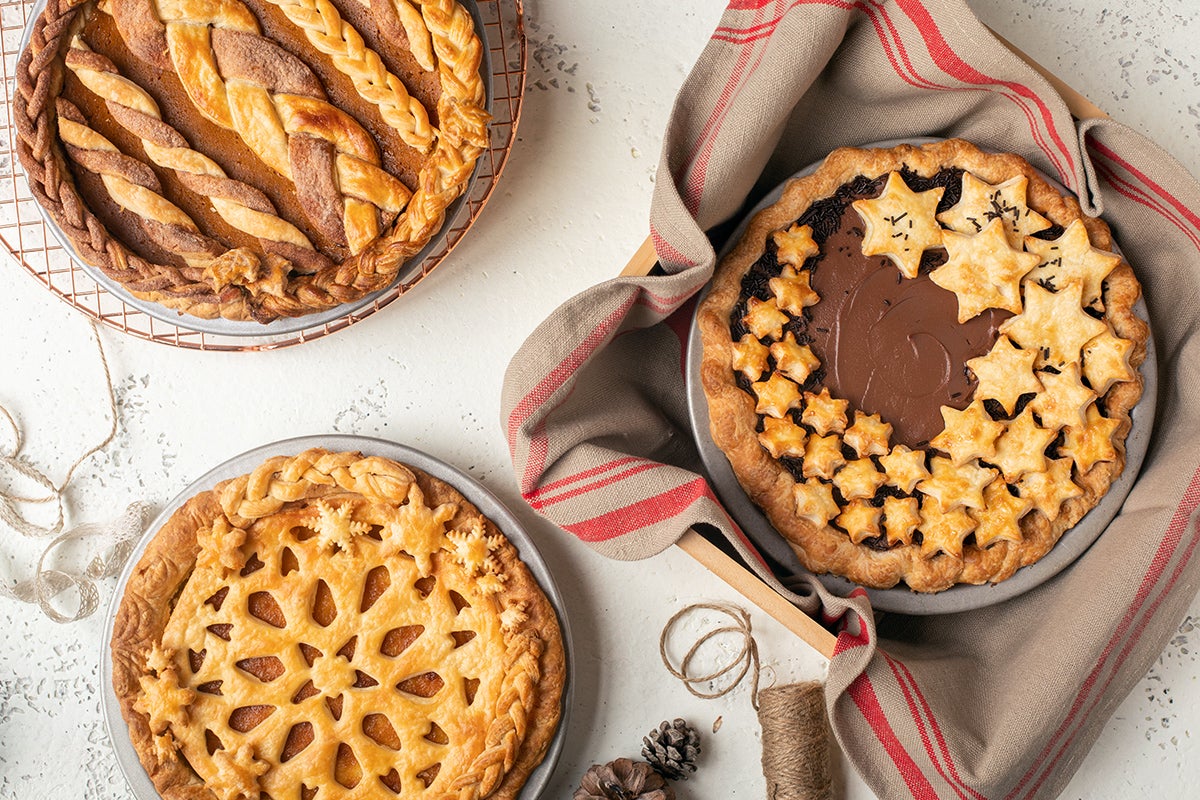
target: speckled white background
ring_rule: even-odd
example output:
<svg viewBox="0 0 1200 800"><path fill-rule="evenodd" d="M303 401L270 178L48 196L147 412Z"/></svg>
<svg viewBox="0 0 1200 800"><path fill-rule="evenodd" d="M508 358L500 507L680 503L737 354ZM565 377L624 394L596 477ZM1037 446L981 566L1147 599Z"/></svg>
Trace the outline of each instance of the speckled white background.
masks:
<svg viewBox="0 0 1200 800"><path fill-rule="evenodd" d="M706 732L719 717L720 732L707 735L700 773L677 789L680 800L764 797L757 724L744 687L721 701L697 701L667 675L657 656L657 633L670 614L689 601L737 598L678 551L633 565L608 562L520 509L498 420L502 371L532 327L568 296L615 273L642 240L663 128L675 93L718 18L723 2L528 0L529 82L519 141L488 211L451 258L414 292L364 324L300 348L255 355L191 353L104 332L120 403L120 434L112 445L82 468L71 494L73 521L107 519L138 497L160 506L197 475L238 452L280 438L333 431L386 437L424 449L467 470L519 511L566 593L576 650L576 699L565 751L546 798L568 798L588 764L637 753L641 736L665 717L686 716ZM980 17L1118 118L1142 130L1200 175L1200 27L1195 0L970 0ZM128 798L100 717L97 690L101 617L59 627L9 601L0 599L0 798ZM105 430L102 378L85 320L7 262L0 266L0 399L22 419L27 457L55 478ZM1097 800L1132 797L1193 798L1200 773L1197 604L1152 670L1120 707L1063 797ZM764 663L779 681L820 677L825 665L772 621L755 612ZM28 570L39 549L0 531L0 576ZM855 800L872 796L839 760L839 794Z"/></svg>

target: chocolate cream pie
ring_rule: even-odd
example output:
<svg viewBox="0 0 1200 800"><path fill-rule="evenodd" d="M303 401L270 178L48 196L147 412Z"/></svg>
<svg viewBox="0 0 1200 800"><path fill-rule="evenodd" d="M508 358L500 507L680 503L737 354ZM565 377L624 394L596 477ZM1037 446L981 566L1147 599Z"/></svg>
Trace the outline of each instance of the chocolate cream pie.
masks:
<svg viewBox="0 0 1200 800"><path fill-rule="evenodd" d="M926 145L834 151L812 175L790 182L779 201L755 216L740 242L718 267L698 317L703 344L702 381L710 409L711 432L744 488L811 571L836 574L877 589L904 582L914 590L934 593L960 583L998 582L1041 558L1102 497L1122 470L1131 410L1140 397L1148 328L1131 310L1141 291L1132 270L1114 249L1107 224L1082 214L1076 200L1055 190L1023 158L983 152L965 141L950 140Z"/></svg>

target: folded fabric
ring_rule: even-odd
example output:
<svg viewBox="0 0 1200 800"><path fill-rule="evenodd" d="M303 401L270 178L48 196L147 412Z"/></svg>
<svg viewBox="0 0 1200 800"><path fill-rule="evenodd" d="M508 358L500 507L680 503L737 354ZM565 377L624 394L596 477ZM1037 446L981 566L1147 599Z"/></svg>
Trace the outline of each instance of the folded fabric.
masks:
<svg viewBox="0 0 1200 800"><path fill-rule="evenodd" d="M961 0L733 0L680 92L666 134L651 213L651 231L664 274L607 281L566 302L532 334L508 368L502 414L520 490L532 507L603 554L622 560L653 556L697 524L718 530L771 585L811 613L843 620L825 691L831 725L847 757L879 797L1046 798L1058 796L1122 698L1152 664L1188 607L1200 582L1196 510L1200 502L1200 334L1200 186L1179 163L1134 131L1109 119L1077 123L1048 83L989 34ZM1105 216L1143 285L1160 360L1157 420L1141 474L1118 516L1090 549L1056 578L1015 599L976 611L929 617L889 616L877 629L866 596L834 597L814 581L798 595L788 592L765 570L704 479L688 420L681 359L694 296L710 278L717 258L705 232L736 215L751 200L836 147L914 136L959 136L987 149L1018 153L1077 193L1086 212Z"/></svg>

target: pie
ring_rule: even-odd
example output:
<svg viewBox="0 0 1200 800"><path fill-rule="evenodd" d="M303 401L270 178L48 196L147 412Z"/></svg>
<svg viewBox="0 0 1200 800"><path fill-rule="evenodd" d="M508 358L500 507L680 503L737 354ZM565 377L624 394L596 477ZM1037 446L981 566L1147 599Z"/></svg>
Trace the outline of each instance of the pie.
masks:
<svg viewBox="0 0 1200 800"><path fill-rule="evenodd" d="M462 193L489 138L485 88L479 73L483 47L468 10L453 0L48 0L19 63L15 102L20 156L35 197L85 261L138 297L201 318L267 321L319 312L386 288L444 224L448 205Z"/></svg>
<svg viewBox="0 0 1200 800"><path fill-rule="evenodd" d="M725 454L742 486L811 572L838 574L867 587L888 588L902 582L922 593L1003 580L1043 557L1101 498L1124 467L1130 412L1141 396L1148 327L1132 311L1141 289L1130 266L1116 252L1106 223L1083 215L1076 200L1057 191L1028 163L1015 155L986 153L959 139L917 146L836 150L810 175L790 182L780 200L756 215L735 247L719 265L697 317L703 344L701 379L709 406L712 438Z"/></svg>
<svg viewBox="0 0 1200 800"><path fill-rule="evenodd" d="M249 474L225 481L187 501L153 537L129 578L116 616L112 641L113 684L134 748L157 789L166 800L312 800L316 798L513 798L545 754L559 722L565 672L564 651L555 611L509 540L451 485L413 468L378 457L310 450L293 457L272 457Z"/></svg>

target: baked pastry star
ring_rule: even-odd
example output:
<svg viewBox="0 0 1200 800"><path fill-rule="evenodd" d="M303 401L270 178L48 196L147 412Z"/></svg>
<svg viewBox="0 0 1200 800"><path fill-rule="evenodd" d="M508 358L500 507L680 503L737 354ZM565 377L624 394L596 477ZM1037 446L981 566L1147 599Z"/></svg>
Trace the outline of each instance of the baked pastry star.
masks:
<svg viewBox="0 0 1200 800"><path fill-rule="evenodd" d="M989 484L984 491L985 508L969 512L978 524L975 530L976 543L980 547L985 548L997 541L1020 542L1023 538L1020 528L1020 519L1034 507L1030 500L1011 493L1006 482L998 479Z"/></svg>
<svg viewBox="0 0 1200 800"><path fill-rule="evenodd" d="M988 354L968 360L967 365L977 378L976 398L993 399L1000 403L1006 413L1011 415L1020 396L1027 393L1040 391L1043 387L1032 369L1039 353L1035 350L1027 350L1016 347L1007 336L1000 336Z"/></svg>
<svg viewBox="0 0 1200 800"><path fill-rule="evenodd" d="M801 266L809 258L819 253L819 247L812 237L812 228L807 225L799 225L793 224L789 229L774 232L773 240L777 248L776 257L778 262L797 268Z"/></svg>
<svg viewBox="0 0 1200 800"><path fill-rule="evenodd" d="M782 338L783 326L789 321L788 316L781 311L773 298L766 301L753 297L747 302L747 312L743 318L743 322L754 336L760 339L767 338L775 340Z"/></svg>
<svg viewBox="0 0 1200 800"><path fill-rule="evenodd" d="M844 441L853 448L862 459L872 455L884 455L888 453L889 439L892 432L892 426L888 423L883 423L878 414L866 414L856 409L854 424L844 432Z"/></svg>
<svg viewBox="0 0 1200 800"><path fill-rule="evenodd" d="M1033 417L1033 409L1028 406L1013 420L1008 422L1003 433L997 441L994 454L986 460L999 467L1006 480L1014 481L1026 472L1043 471L1046 467L1045 450L1056 437L1057 428L1042 428Z"/></svg>
<svg viewBox="0 0 1200 800"><path fill-rule="evenodd" d="M1046 283L1052 288L1060 288L1073 281L1079 281L1082 287L1081 296L1083 306L1091 305L1101 299L1104 279L1120 264L1122 258L1114 253L1100 250L1092 246L1085 226L1081 220L1074 220L1058 239L1048 241L1037 237L1030 237L1025 240L1025 249L1041 257L1039 263L1028 275L1027 280Z"/></svg>
<svg viewBox="0 0 1200 800"><path fill-rule="evenodd" d="M988 459L995 451L995 442L1004 429L1003 423L992 420L981 400L975 400L965 409L960 411L949 406L941 406L941 412L945 425L945 429L930 441L930 446L948 453L956 467L978 458Z"/></svg>
<svg viewBox="0 0 1200 800"><path fill-rule="evenodd" d="M1006 238L1004 224L1000 219L994 219L978 234L963 234L947 230L944 235L944 242L948 255L947 261L930 273L930 279L943 288L955 293L959 302L958 321L964 323L989 308L1004 309L1018 315L1022 310L1021 280L1038 262L1038 257L1012 248Z"/></svg>
<svg viewBox="0 0 1200 800"><path fill-rule="evenodd" d="M1086 421L1085 412L1096 398L1095 393L1081 383L1078 363L1065 366L1060 373L1048 372L1039 373L1045 388L1029 403L1029 408L1040 416L1043 426L1053 429L1073 425L1080 426Z"/></svg>
<svg viewBox="0 0 1200 800"><path fill-rule="evenodd" d="M775 297L777 306L798 317L802 314L804 308L814 305L820 300L820 296L810 286L811 274L809 270L797 270L789 264L784 266L779 277L771 278L768 283L769 288Z"/></svg>
<svg viewBox="0 0 1200 800"><path fill-rule="evenodd" d="M845 431L847 422L846 414L849 404L847 400L833 398L826 387L819 393L805 392L803 396L803 409L801 417L801 421L819 434L840 433Z"/></svg>
<svg viewBox="0 0 1200 800"><path fill-rule="evenodd" d="M798 344L793 333L789 330L782 340L772 343L769 349L770 355L774 358L777 369L787 377L799 384L803 384L813 372L820 366L820 362L808 346Z"/></svg>
<svg viewBox="0 0 1200 800"><path fill-rule="evenodd" d="M1079 361L1082 346L1108 329L1105 323L1088 315L1083 311L1081 299L1081 283L1073 281L1053 292L1048 291L1036 282L1026 282L1024 286L1024 311L1000 324L1000 331L1022 348L1042 351L1037 362L1038 366L1049 364L1057 367Z"/></svg>
<svg viewBox="0 0 1200 800"><path fill-rule="evenodd" d="M791 457L802 458L805 454L805 446L807 438L807 431L792 421L790 417L778 418L768 416L763 418L763 431L758 434L759 441L773 458Z"/></svg>
<svg viewBox="0 0 1200 800"><path fill-rule="evenodd" d="M1071 499L1082 496L1083 490L1072 481L1072 468L1073 462L1071 458L1062 458L1049 461L1049 468L1043 472L1029 472L1022 476L1017 485L1021 496L1030 500L1035 508L1040 511L1051 521L1057 519L1063 503Z"/></svg>
<svg viewBox="0 0 1200 800"><path fill-rule="evenodd" d="M825 527L829 521L840 513L839 507L833 498L831 485L811 477L803 483L796 483L793 488L793 495L795 503L795 512L797 516L810 522L819 527Z"/></svg>
<svg viewBox="0 0 1200 800"><path fill-rule="evenodd" d="M963 541L977 526L977 522L964 507L956 506L948 508L935 499L927 498L921 506L922 521L920 527L923 538L920 550L921 558L932 558L940 552L955 558L963 558Z"/></svg>
<svg viewBox="0 0 1200 800"><path fill-rule="evenodd" d="M946 211L937 215L937 220L952 230L961 233L978 233L995 220L1001 220L1009 244L1016 249L1021 249L1025 236L1051 227L1051 222L1027 206L1028 178L1022 175L1011 178L993 186L969 172L964 172L962 176L960 201Z"/></svg>
<svg viewBox="0 0 1200 800"><path fill-rule="evenodd" d="M1082 351L1083 373L1091 387L1099 396L1103 396L1113 384L1134 379L1134 371L1129 362L1133 341L1119 337L1110 329L1085 343Z"/></svg>
<svg viewBox="0 0 1200 800"><path fill-rule="evenodd" d="M881 513L879 509L860 499L856 499L849 502L834 523L847 532L851 541L857 544L869 538L879 536L881 532L879 524Z"/></svg>
<svg viewBox="0 0 1200 800"><path fill-rule="evenodd" d="M788 411L801 405L801 396L799 386L778 372L772 372L767 380L752 383L751 387L757 397L756 412L778 418L782 418L787 415Z"/></svg>
<svg viewBox="0 0 1200 800"><path fill-rule="evenodd" d="M1087 424L1076 426L1068 426L1065 430L1064 442L1059 449L1062 454L1071 458L1074 462L1080 474L1086 473L1097 463L1115 460L1118 454L1113 444L1113 437L1120 424L1119 420L1104 417L1093 404L1087 408Z"/></svg>
<svg viewBox="0 0 1200 800"><path fill-rule="evenodd" d="M883 508L883 527L889 544L909 544L912 540L912 535L921 522L918 499L914 497L897 498L893 496L889 496L884 499Z"/></svg>
<svg viewBox="0 0 1200 800"><path fill-rule="evenodd" d="M979 509L985 506L982 489L996 477L998 471L983 467L976 462L957 465L949 458L936 456L931 459L931 477L920 482L917 487L920 492L937 501L943 509L952 509L962 506Z"/></svg>
<svg viewBox="0 0 1200 800"><path fill-rule="evenodd" d="M883 192L877 198L856 200L851 205L862 219L865 229L863 238L862 251L866 256L885 255L894 262L906 278L916 278L924 250L942 245L943 232L936 219L936 209L944 191L941 187L918 193L912 191L898 172L892 171L888 176Z"/></svg>

